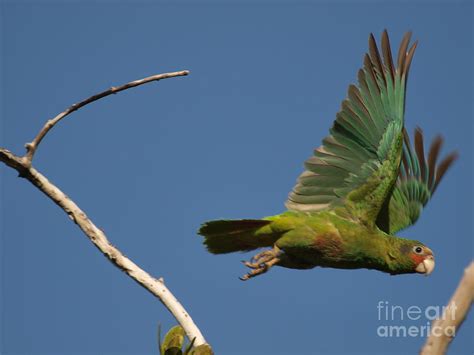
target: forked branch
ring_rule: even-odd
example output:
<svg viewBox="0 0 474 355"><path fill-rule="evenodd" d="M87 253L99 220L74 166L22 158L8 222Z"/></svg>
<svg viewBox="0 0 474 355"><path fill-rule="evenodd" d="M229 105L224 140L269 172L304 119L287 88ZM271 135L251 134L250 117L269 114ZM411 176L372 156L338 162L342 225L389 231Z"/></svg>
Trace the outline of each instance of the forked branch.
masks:
<svg viewBox="0 0 474 355"><path fill-rule="evenodd" d="M206 343L206 341L198 328L184 308L165 285L163 280L155 278L142 269L108 241L106 236L71 199L32 166L32 160L35 152L44 136L62 119L71 113L88 104L115 93L150 82L173 77L187 75L189 71L181 71L156 75L115 87L93 96L72 106L46 123L34 140L26 145L27 151L25 156L18 156L5 149L0 147L0 161L17 171L20 176L28 180L62 209L78 226L95 246L115 265L122 270L134 280L158 298L172 314L185 331L189 339L194 341L195 347Z"/></svg>

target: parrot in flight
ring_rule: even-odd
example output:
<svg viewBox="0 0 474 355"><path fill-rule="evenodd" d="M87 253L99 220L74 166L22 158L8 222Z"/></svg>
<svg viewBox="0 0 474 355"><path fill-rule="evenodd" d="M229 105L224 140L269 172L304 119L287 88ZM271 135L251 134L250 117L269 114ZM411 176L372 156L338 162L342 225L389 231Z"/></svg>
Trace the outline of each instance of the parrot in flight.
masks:
<svg viewBox="0 0 474 355"><path fill-rule="evenodd" d="M417 46L417 41L410 46L411 32L406 33L401 42L397 58L393 59L386 29L381 35L381 53L372 33L369 37L369 50L358 73L358 85L351 85L328 135L305 163L305 170L299 177L285 204L287 210L281 214L260 219L220 220L204 222L197 233L203 236L208 252L219 254L268 248L244 263L250 270L240 280L246 280L265 273L273 266L297 269L309 269L317 266L344 269L373 269L393 275L415 273L428 275L434 270L435 262L433 251L421 242L394 236L395 233L414 224L437 188L441 179L458 156L457 152L452 152L439 163L438 158L443 141L439 135L433 140L426 156L422 129L415 128L413 146L404 127L406 84L411 62Z"/></svg>

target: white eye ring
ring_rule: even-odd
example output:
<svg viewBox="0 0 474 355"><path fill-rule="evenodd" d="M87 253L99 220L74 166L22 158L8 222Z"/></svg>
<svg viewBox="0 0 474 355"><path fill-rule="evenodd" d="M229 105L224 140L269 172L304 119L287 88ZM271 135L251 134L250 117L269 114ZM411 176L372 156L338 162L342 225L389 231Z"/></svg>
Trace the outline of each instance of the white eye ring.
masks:
<svg viewBox="0 0 474 355"><path fill-rule="evenodd" d="M413 252L417 254L422 254L423 252L423 247L419 246L414 246L413 248Z"/></svg>

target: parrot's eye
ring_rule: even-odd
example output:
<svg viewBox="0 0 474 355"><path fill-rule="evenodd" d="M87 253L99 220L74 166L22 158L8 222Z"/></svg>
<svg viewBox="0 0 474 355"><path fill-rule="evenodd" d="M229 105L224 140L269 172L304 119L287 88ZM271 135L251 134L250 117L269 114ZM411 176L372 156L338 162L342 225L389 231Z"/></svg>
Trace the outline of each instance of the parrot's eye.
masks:
<svg viewBox="0 0 474 355"><path fill-rule="evenodd" d="M421 254L423 252L423 248L420 246L415 246L413 249L413 251L417 254Z"/></svg>

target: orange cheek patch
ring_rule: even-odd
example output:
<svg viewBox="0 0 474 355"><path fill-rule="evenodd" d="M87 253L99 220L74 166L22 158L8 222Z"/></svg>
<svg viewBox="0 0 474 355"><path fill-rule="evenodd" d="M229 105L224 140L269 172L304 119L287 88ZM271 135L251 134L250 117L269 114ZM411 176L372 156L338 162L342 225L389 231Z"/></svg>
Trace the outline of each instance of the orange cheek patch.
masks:
<svg viewBox="0 0 474 355"><path fill-rule="evenodd" d="M424 261L425 257L421 255L415 254L410 254L410 257L415 263L417 265Z"/></svg>

